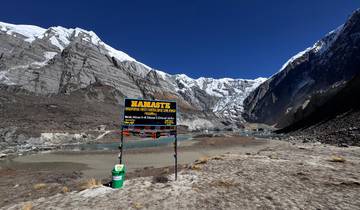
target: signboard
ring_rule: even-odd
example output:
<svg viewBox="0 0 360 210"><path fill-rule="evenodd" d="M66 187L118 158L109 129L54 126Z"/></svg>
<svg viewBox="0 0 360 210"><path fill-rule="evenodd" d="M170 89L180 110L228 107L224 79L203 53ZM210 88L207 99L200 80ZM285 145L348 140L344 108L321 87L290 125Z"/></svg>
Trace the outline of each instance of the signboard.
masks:
<svg viewBox="0 0 360 210"><path fill-rule="evenodd" d="M149 100L143 99L125 99L125 103L123 123L124 125L145 126L143 125L156 126L176 126L176 101Z"/></svg>
<svg viewBox="0 0 360 210"><path fill-rule="evenodd" d="M156 139L164 135L174 135L174 153L175 164L174 168L175 172L175 180L177 180L177 137L176 118L176 114L177 110L176 101L153 100L139 99L125 99L125 103L123 119L123 123L121 127L121 143L119 147L120 151L119 156L119 161L122 165L122 160L124 144L124 135L127 136L131 133L140 135L145 137L151 134L152 139Z"/></svg>

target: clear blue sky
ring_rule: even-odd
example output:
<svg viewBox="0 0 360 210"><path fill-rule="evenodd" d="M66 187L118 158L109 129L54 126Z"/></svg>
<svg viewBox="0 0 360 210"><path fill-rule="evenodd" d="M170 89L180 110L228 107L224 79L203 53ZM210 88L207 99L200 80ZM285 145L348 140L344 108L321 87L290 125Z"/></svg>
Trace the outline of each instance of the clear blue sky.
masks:
<svg viewBox="0 0 360 210"><path fill-rule="evenodd" d="M256 78L260 76L267 77L278 71L284 62L293 55L311 45L330 31L343 23L354 10L360 7L360 0L258 0L220 0L216 1L206 0L128 0L100 1L88 0L54 1L48 0L26 1L17 0L1 2L0 21L20 24L32 24L47 28L51 26L78 27L94 31L102 40L115 48L123 51L138 60L154 68L171 73L183 73L196 78L201 76L214 77Z"/></svg>

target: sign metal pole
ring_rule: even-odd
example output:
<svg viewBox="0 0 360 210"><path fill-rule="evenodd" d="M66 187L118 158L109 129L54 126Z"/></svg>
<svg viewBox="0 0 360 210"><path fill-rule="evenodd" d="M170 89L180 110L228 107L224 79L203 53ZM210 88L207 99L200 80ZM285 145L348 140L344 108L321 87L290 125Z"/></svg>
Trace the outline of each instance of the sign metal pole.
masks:
<svg viewBox="0 0 360 210"><path fill-rule="evenodd" d="M175 161L175 180L177 180L177 164L178 166L177 161L177 126L175 126L175 137L174 148L175 152L174 150L175 154L174 155Z"/></svg>
<svg viewBox="0 0 360 210"><path fill-rule="evenodd" d="M120 151L119 159L119 163L122 164L123 149L123 145L124 147L123 142L123 124L121 127L121 143L119 147Z"/></svg>

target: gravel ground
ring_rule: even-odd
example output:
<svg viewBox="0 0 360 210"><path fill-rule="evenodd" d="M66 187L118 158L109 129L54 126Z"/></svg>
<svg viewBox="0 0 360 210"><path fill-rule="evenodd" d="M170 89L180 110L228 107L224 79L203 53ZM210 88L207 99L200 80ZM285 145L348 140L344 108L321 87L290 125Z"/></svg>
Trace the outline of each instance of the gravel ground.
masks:
<svg viewBox="0 0 360 210"><path fill-rule="evenodd" d="M277 143L253 153L241 154L232 153L200 160L194 163L187 169L181 171L177 181L171 181L163 183L158 183L151 177L142 177L126 181L123 189L117 190L105 187L96 187L79 192L71 192L6 206L2 209L20 209L24 207L31 207L35 209L159 209L197 209L201 208L208 209L360 209L360 148L356 147L343 148L318 144L301 144L279 143L275 141ZM169 180L173 180L173 175L168 175Z"/></svg>

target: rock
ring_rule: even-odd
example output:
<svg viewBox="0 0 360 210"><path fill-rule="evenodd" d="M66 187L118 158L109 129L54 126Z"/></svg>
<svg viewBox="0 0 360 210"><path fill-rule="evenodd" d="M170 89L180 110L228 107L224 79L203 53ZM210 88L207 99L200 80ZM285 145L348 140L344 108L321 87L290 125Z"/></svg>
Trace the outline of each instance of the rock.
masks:
<svg viewBox="0 0 360 210"><path fill-rule="evenodd" d="M328 161L333 162L337 162L344 163L346 161L345 158L338 156L332 156L330 160Z"/></svg>
<svg viewBox="0 0 360 210"><path fill-rule="evenodd" d="M337 146L342 147L349 147L349 145L345 143L341 143Z"/></svg>
<svg viewBox="0 0 360 210"><path fill-rule="evenodd" d="M169 180L167 176L154 176L153 178L153 182L156 183L167 183Z"/></svg>

